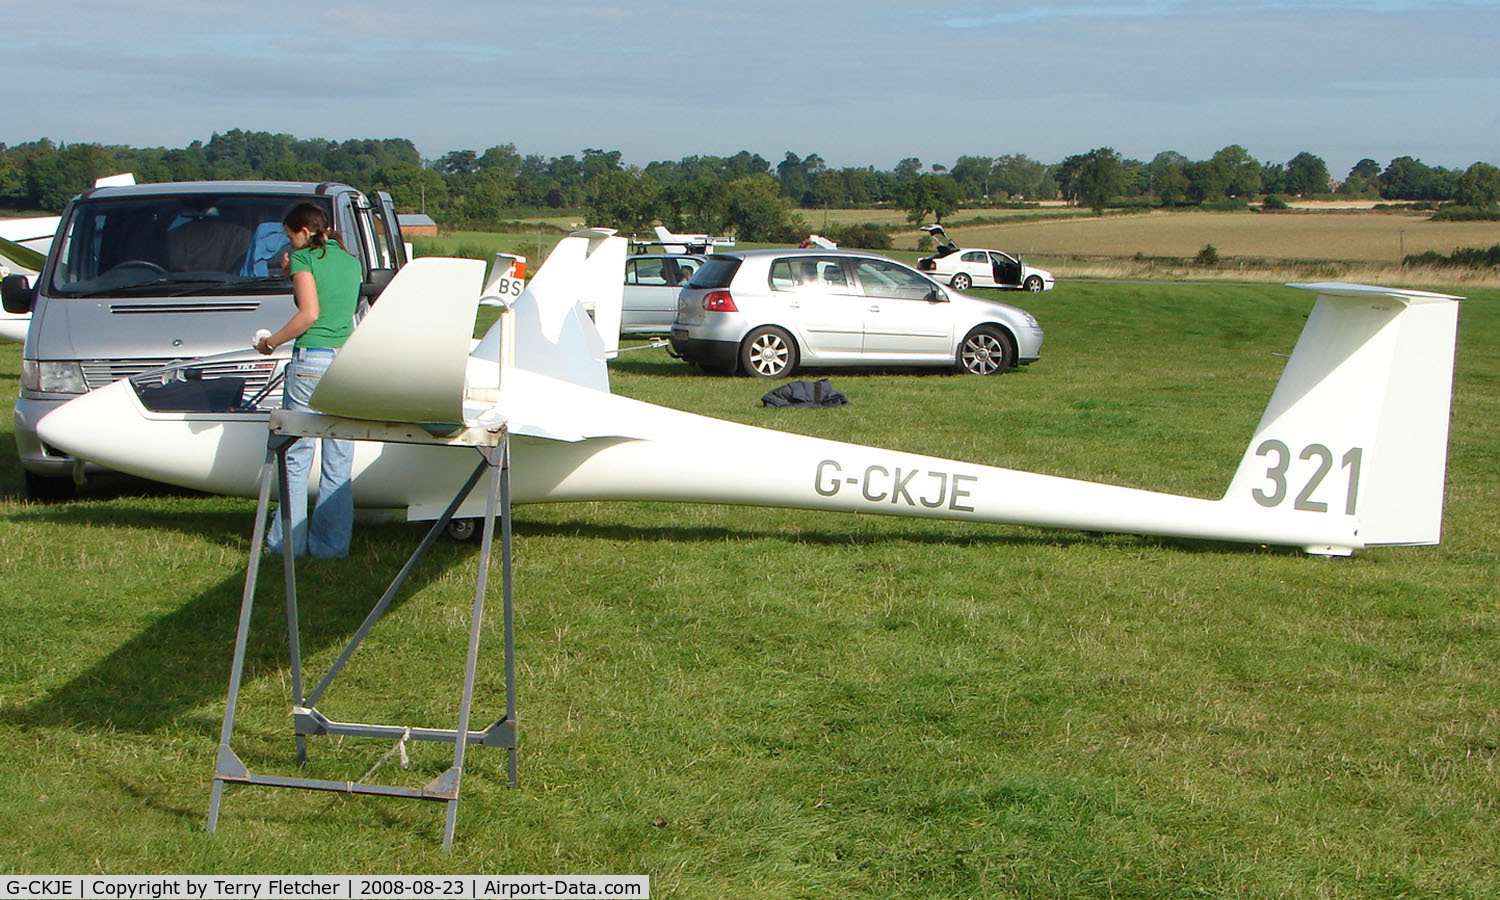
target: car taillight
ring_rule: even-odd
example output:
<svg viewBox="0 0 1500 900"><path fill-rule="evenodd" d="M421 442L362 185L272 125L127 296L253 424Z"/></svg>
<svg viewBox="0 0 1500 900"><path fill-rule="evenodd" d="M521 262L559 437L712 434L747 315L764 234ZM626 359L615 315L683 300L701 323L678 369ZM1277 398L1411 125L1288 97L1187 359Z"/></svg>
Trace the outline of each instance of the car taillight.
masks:
<svg viewBox="0 0 1500 900"><path fill-rule="evenodd" d="M702 300L702 306L704 310L714 312L737 312L737 308L729 291L713 291L705 295Z"/></svg>

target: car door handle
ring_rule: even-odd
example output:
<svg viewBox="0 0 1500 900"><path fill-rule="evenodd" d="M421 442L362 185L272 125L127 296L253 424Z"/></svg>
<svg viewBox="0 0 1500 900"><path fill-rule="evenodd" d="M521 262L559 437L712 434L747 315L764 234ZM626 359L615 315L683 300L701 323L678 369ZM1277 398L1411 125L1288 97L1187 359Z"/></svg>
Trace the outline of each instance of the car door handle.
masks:
<svg viewBox="0 0 1500 900"><path fill-rule="evenodd" d="M879 305L872 305L868 307L868 312L877 313L880 311Z"/></svg>

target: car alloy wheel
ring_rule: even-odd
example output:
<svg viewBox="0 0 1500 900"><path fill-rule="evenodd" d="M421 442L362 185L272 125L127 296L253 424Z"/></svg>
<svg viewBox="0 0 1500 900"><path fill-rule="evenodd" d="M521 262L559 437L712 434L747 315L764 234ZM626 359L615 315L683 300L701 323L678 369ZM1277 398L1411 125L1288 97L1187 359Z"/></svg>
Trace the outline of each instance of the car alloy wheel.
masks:
<svg viewBox="0 0 1500 900"><path fill-rule="evenodd" d="M741 359L743 370L752 376L764 378L778 378L790 374L795 368L797 360L797 351L789 335L781 329L772 327L762 327L751 332L742 344Z"/></svg>
<svg viewBox="0 0 1500 900"><path fill-rule="evenodd" d="M1026 279L1025 286L1026 290L1030 292L1041 292L1044 288L1043 280L1037 276L1031 276Z"/></svg>
<svg viewBox="0 0 1500 900"><path fill-rule="evenodd" d="M968 290L972 284L970 276L964 273L959 273L952 278L951 282L951 286L960 292Z"/></svg>
<svg viewBox="0 0 1500 900"><path fill-rule="evenodd" d="M979 375L989 375L998 374L1009 369L1013 363L1009 342L996 330L988 325L973 330L964 340L960 348L959 361L962 368L969 373Z"/></svg>

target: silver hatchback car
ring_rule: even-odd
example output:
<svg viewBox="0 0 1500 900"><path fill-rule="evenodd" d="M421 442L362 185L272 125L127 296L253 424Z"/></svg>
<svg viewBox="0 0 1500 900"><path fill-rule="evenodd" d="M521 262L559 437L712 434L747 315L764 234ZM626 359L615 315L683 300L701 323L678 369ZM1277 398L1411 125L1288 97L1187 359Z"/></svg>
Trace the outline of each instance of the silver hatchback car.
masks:
<svg viewBox="0 0 1500 900"><path fill-rule="evenodd" d="M1044 335L1034 316L1015 306L961 294L900 263L881 256L842 251L782 249L713 254L681 291L670 335L674 354L702 367L768 378L787 377L800 368L858 365L956 366L973 374L992 375L1038 359Z"/></svg>

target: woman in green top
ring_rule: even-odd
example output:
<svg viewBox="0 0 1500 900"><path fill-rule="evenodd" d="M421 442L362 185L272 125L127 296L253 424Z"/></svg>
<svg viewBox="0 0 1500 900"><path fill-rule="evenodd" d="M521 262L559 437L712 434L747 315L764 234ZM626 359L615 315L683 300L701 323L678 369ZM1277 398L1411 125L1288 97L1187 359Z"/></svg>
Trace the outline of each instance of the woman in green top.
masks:
<svg viewBox="0 0 1500 900"><path fill-rule="evenodd" d="M269 355L278 344L294 340L292 357L286 369L283 408L306 411L314 388L353 329L363 272L360 262L339 245L337 233L330 230L326 211L314 203L300 203L287 214L282 224L293 251L282 259L283 270L291 277L297 311L280 330L256 342L256 350ZM301 438L287 452L288 496L281 499L290 512L293 554L327 558L347 556L352 532L353 500L350 482L353 442L322 439L319 495L309 524L307 513L307 481L314 449L312 438ZM267 553L282 552L281 516L274 517L267 539Z"/></svg>

